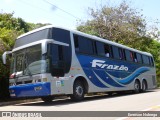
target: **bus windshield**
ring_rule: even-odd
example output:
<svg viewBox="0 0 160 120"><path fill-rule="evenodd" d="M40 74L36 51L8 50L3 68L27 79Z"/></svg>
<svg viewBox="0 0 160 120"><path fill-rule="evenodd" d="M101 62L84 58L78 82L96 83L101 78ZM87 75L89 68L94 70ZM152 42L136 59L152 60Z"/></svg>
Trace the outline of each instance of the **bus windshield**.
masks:
<svg viewBox="0 0 160 120"><path fill-rule="evenodd" d="M39 45L41 44L37 45L27 48L24 49L16 52L14 54L13 52L12 64L13 66L11 68L11 76L28 76L28 75L30 76L34 74L36 74L45 73L47 69L47 59L46 61L42 55L41 49L41 45Z"/></svg>

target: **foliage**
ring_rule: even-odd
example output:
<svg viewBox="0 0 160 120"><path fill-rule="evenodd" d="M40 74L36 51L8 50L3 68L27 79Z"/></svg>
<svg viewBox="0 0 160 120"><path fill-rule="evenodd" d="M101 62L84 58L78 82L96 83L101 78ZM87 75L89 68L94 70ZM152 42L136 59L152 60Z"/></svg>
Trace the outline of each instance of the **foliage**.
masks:
<svg viewBox="0 0 160 120"><path fill-rule="evenodd" d="M130 8L128 4L124 1L118 6L116 7L111 7L105 6L100 9L95 10L90 8L90 15L91 15L93 19L92 20L88 20L85 24L78 27L77 29L84 32L90 33L94 35L96 35L102 38L107 38L105 39L111 40L117 42L121 42L125 44L129 44L135 42L140 36L145 34L145 30L146 25L145 20L146 19L142 18L142 15L134 9Z"/></svg>
<svg viewBox="0 0 160 120"><path fill-rule="evenodd" d="M157 79L160 87L160 43L154 40L151 36L156 37L158 37L154 30L149 32L147 30L147 24L142 14L136 9L131 8L129 4L125 1L123 1L117 6L104 6L100 8L102 9L96 9L89 8L90 14L92 18L92 19L82 23L77 27L77 30L90 34L109 40L123 44L133 48L148 52L150 52L154 57L156 63L157 73Z"/></svg>
<svg viewBox="0 0 160 120"><path fill-rule="evenodd" d="M52 25L49 23L44 24L40 23L35 23L37 24L32 23L28 23L30 27L30 30L36 29L47 25Z"/></svg>
<svg viewBox="0 0 160 120"><path fill-rule="evenodd" d="M22 33L30 31L29 30L30 26L21 18L14 18L13 15L15 13L1 13L0 16L0 28L5 28L11 30L21 31Z"/></svg>

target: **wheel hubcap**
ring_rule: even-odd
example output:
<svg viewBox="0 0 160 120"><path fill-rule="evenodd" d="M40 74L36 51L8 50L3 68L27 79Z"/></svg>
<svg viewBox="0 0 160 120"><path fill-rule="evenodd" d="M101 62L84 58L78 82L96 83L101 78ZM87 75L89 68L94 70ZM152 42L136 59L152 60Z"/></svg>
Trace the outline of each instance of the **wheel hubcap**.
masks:
<svg viewBox="0 0 160 120"><path fill-rule="evenodd" d="M137 83L135 83L135 89L138 90L139 90L139 84Z"/></svg>
<svg viewBox="0 0 160 120"><path fill-rule="evenodd" d="M81 86L77 86L76 89L76 93L78 96L82 96L83 92L83 88Z"/></svg>

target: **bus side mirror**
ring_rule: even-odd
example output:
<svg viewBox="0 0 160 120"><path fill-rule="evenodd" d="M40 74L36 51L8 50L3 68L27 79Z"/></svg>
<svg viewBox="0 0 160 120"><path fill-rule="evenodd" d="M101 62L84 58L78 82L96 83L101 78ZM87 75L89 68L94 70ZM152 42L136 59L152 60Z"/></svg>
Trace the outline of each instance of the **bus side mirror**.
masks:
<svg viewBox="0 0 160 120"><path fill-rule="evenodd" d="M3 53L2 58L3 64L6 64L6 58L7 54L11 54L13 52L11 51L7 51Z"/></svg>
<svg viewBox="0 0 160 120"><path fill-rule="evenodd" d="M59 61L55 63L52 63L51 70L51 75L54 76L58 76L59 77L64 76L65 70L65 65L64 61Z"/></svg>

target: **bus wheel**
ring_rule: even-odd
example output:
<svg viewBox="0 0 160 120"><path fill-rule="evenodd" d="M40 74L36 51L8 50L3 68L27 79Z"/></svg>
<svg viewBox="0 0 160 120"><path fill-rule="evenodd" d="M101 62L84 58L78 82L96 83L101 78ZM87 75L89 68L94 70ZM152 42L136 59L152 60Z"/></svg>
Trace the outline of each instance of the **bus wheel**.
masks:
<svg viewBox="0 0 160 120"><path fill-rule="evenodd" d="M134 84L134 93L139 93L140 91L140 83L136 80Z"/></svg>
<svg viewBox="0 0 160 120"><path fill-rule="evenodd" d="M55 98L52 96L44 96L46 97L41 97L41 99L45 102L53 102L51 101Z"/></svg>
<svg viewBox="0 0 160 120"><path fill-rule="evenodd" d="M147 89L147 85L146 81L143 81L142 84L142 92L145 92Z"/></svg>
<svg viewBox="0 0 160 120"><path fill-rule="evenodd" d="M82 83L83 82L77 81L76 80L73 86L73 94L70 96L73 101L79 101L84 99L84 87Z"/></svg>

